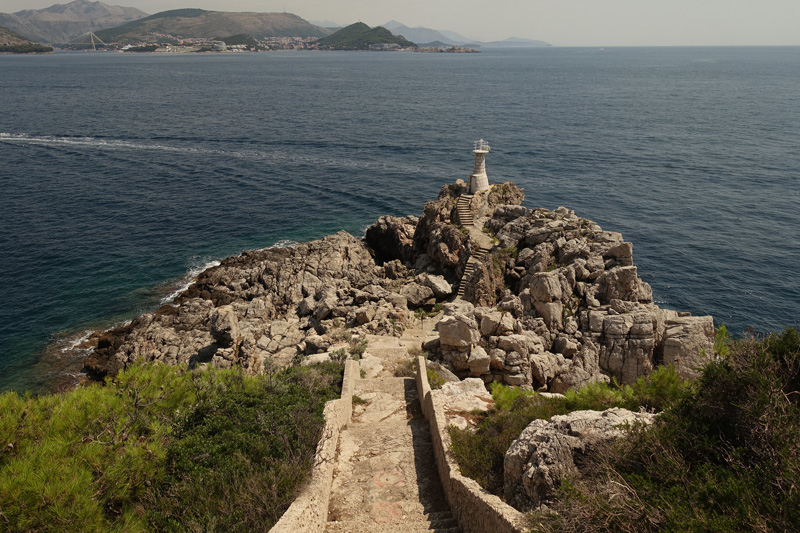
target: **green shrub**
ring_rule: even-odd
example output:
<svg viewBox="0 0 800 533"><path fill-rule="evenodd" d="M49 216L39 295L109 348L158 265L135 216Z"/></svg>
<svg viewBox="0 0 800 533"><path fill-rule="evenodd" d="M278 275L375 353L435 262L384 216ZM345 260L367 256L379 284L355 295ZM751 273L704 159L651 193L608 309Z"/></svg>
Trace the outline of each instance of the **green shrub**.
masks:
<svg viewBox="0 0 800 533"><path fill-rule="evenodd" d="M651 428L636 428L628 438L597 450L589 458L587 471L570 485L551 506L557 515L538 514L533 517L539 529L564 531L797 531L800 523L800 430L800 382L800 339L796 330L789 329L761 340L751 339L726 342L727 354L705 368L695 387L683 390L681 399L670 403Z"/></svg>
<svg viewBox="0 0 800 533"><path fill-rule="evenodd" d="M689 385L678 377L673 366L659 368L649 376L641 378L632 386L619 386L600 382L591 383L578 390L570 390L565 393L565 398L546 398L538 394L500 384L492 384L492 394L495 405L478 424L475 430L467 429L449 428L452 445L453 455L463 475L476 480L484 488L497 495L503 495L503 459L510 445L534 419L549 419L553 416L579 410L603 410L614 407L623 407L637 411L640 406L656 410L680 400L687 394Z"/></svg>
<svg viewBox="0 0 800 533"><path fill-rule="evenodd" d="M529 397L534 393L517 387L504 385L500 383L493 383L491 386L491 391L492 397L495 403L494 408L501 410L510 410L512 407L516 399L523 396Z"/></svg>
<svg viewBox="0 0 800 533"><path fill-rule="evenodd" d="M368 340L363 336L356 339L351 339L349 342L349 348L348 350L352 359L356 360L360 360L364 354L368 345Z"/></svg>
<svg viewBox="0 0 800 533"><path fill-rule="evenodd" d="M397 364L394 371L394 377L416 377L416 357L411 358Z"/></svg>
<svg viewBox="0 0 800 533"><path fill-rule="evenodd" d="M341 365L296 368L263 377L245 377L240 370L194 370L151 363L133 365L102 386L94 384L65 393L37 397L21 396L11 392L0 395L0 529L23 531L132 531L265 528L279 517L308 473L318 439L324 400L338 396L342 378Z"/></svg>
<svg viewBox="0 0 800 533"><path fill-rule="evenodd" d="M431 389L441 389L446 381L436 370L430 368L426 368L426 375Z"/></svg>

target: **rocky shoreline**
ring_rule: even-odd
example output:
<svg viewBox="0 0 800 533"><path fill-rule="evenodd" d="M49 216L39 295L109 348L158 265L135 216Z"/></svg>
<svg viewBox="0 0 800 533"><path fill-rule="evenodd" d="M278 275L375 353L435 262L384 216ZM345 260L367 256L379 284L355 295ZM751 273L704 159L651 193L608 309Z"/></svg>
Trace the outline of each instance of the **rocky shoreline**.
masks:
<svg viewBox="0 0 800 533"><path fill-rule="evenodd" d="M443 187L437 199L425 204L420 217L382 217L367 230L363 241L343 232L297 246L245 252L205 271L171 304L142 315L125 325L92 336L93 351L85 361L85 372L94 379L114 375L131 362L142 360L226 367L239 364L248 373L261 373L273 368L298 364L313 354L333 354L341 343L370 333L397 335L417 317L443 311L436 336L428 338L421 347L461 379L473 377L556 393L594 381L632 382L661 364L673 363L682 376L693 376L713 345L713 319L659 308L653 303L651 287L639 278L630 242L563 207L553 211L521 207L524 192L509 181L471 196L463 180Z"/></svg>

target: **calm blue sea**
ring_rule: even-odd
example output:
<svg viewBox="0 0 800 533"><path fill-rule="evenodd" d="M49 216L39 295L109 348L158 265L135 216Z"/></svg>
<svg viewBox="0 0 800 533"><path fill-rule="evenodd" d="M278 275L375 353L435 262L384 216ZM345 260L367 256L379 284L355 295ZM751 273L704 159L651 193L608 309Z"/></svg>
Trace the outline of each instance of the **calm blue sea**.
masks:
<svg viewBox="0 0 800 533"><path fill-rule="evenodd" d="M348 53L297 52L229 55L140 55L109 53L64 53L42 56L0 56L0 389L40 389L75 369L81 351L72 348L89 328L104 328L156 307L204 265L242 250L316 238L343 229L358 235L381 214L417 214L444 184L471 174L473 141L481 137L492 144L486 167L492 182L512 180L526 189L526 205L552 208L564 205L633 241L636 264L662 306L713 316L735 333L778 330L800 321L800 48L553 48L492 51L476 54Z"/></svg>

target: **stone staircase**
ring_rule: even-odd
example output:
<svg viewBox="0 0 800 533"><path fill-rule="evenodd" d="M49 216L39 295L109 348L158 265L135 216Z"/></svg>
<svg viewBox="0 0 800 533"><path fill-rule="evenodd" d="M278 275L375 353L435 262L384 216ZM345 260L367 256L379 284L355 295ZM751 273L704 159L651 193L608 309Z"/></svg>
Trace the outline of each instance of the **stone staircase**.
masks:
<svg viewBox="0 0 800 533"><path fill-rule="evenodd" d="M414 378L393 376L395 367L410 358L408 347L417 347L435 325L435 320L421 322L421 327L404 331L402 338L368 335L367 357L362 360L362 368L367 368L366 377L355 379L354 394L360 399L354 406L352 418L340 434L325 532L331 533L418 532L461 533L461 529L452 514L443 492L436 467L429 426L423 414ZM380 360L380 365L365 364L375 357Z"/></svg>
<svg viewBox="0 0 800 533"><path fill-rule="evenodd" d="M457 205L457 209L459 220L462 226L473 226L474 222L473 216L469 206L474 195L462 195L458 198Z"/></svg>
<svg viewBox="0 0 800 533"><path fill-rule="evenodd" d="M470 203L474 195L461 195L458 199L456 208L461 225L469 230L471 239L479 244L479 249L471 255L468 261L459 283L456 299L464 298L465 290L465 282L472 275L476 263L482 260L493 246L490 238L482 233L479 228L475 227L474 220L470 207Z"/></svg>
<svg viewBox="0 0 800 533"><path fill-rule="evenodd" d="M490 249L489 247L481 247L471 255L465 267L464 273L462 275L457 293L456 298L463 298L465 293L466 286L466 282L470 277L474 271L476 264L481 261L486 256Z"/></svg>

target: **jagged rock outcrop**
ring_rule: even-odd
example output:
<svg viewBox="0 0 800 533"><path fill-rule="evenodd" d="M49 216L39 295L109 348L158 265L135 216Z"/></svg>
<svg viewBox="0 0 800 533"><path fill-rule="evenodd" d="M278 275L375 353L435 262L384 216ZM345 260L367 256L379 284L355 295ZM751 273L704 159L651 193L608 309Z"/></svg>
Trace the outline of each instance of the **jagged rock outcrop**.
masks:
<svg viewBox="0 0 800 533"><path fill-rule="evenodd" d="M614 408L604 411L577 411L564 415L553 416L550 420L534 420L509 447L504 459L504 491L505 501L519 510L526 511L547 503L564 480L579 474L579 458L587 454L593 446L624 436L628 428L637 425L650 425L654 420L656 415L648 413L636 413L620 408Z"/></svg>
<svg viewBox="0 0 800 533"><path fill-rule="evenodd" d="M562 207L553 211L521 207L524 192L509 182L469 196L463 180L443 187L435 201L425 203L421 217L382 217L368 229L363 242L343 232L293 247L248 251L205 271L174 303L136 318L129 324L95 336L96 348L86 362L87 371L98 376L113 375L130 362L142 359L186 364L240 365L249 372L260 372L266 366L290 364L299 358L328 350L337 337L370 333L398 333L417 308L428 309L451 298L460 282L464 297L447 304L436 336L422 345L458 376L531 387L537 390L559 392L594 381L631 383L663 362L675 364L682 376L691 376L713 352L713 319L658 308L653 302L651 287L639 278L631 243ZM458 226L459 212L474 223L467 228ZM469 259L471 275L461 278Z"/></svg>
<svg viewBox="0 0 800 533"><path fill-rule="evenodd" d="M412 315L408 308L431 304L450 295L449 286L443 278L426 274L418 275L396 262L379 267L363 242L343 232L319 240L290 247L245 252L201 273L195 282L176 299L175 303L138 317L127 325L95 336L96 348L85 363L87 371L96 376L113 375L135 360L157 360L172 364L209 364L226 368L236 363L252 374L262 371L264 366L285 365L300 357L326 351L335 343L330 334L350 329L349 336L367 333L397 333Z"/></svg>
<svg viewBox="0 0 800 533"><path fill-rule="evenodd" d="M392 260L398 259L405 263L413 263L416 258L414 250L414 235L418 221L416 217L411 216L406 217L382 216L371 226L365 232L365 242L375 253L376 259L381 263Z"/></svg>
<svg viewBox="0 0 800 533"><path fill-rule="evenodd" d="M530 386L538 390L559 392L594 381L607 381L611 378L628 385L663 362L681 365L681 375L691 376L713 352L713 320L659 308L652 302L652 288L638 277L638 269L633 263L633 246L618 233L610 232L562 207L552 211L497 203L497 197L520 201L518 189L506 187L503 195L494 195L497 185L482 200L477 194L469 203L475 222L495 237L496 245L471 271L471 275L462 280L464 299L478 306L471 310L447 311L437 354L459 375ZM440 229L450 223L444 215L463 192L458 186L444 187L434 205L428 206L435 224L425 219L425 225ZM490 355L490 368L468 363L475 347ZM526 338L511 349L509 333ZM474 205L479 201L486 202L483 208ZM453 329L458 328L458 336L454 338ZM424 214L416 231L420 232ZM461 249L471 251L469 244Z"/></svg>

